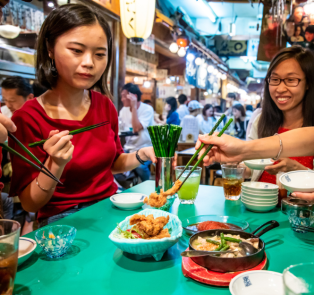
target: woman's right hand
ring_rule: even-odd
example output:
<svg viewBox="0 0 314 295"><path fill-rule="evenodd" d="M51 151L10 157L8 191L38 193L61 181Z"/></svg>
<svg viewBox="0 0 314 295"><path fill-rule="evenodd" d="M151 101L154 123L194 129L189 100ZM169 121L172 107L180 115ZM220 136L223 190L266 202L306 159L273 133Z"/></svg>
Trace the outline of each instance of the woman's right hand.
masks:
<svg viewBox="0 0 314 295"><path fill-rule="evenodd" d="M245 148L245 141L243 141L227 135L223 135L220 137L214 136L219 133L216 133L212 136L204 135L200 135L196 144L195 149L198 149L203 142L206 146L200 151L199 157L204 153L209 144L213 144L214 146L208 154L204 158L204 166L208 166L215 162L224 163L241 162L243 159L242 154Z"/></svg>
<svg viewBox="0 0 314 295"><path fill-rule="evenodd" d="M65 131L59 132L59 130L54 130L49 133L49 138L45 143L43 147L44 149L49 155L51 159L54 163L60 167L64 167L71 159L73 154L74 147L71 141L73 137L73 135L69 135L69 131Z"/></svg>

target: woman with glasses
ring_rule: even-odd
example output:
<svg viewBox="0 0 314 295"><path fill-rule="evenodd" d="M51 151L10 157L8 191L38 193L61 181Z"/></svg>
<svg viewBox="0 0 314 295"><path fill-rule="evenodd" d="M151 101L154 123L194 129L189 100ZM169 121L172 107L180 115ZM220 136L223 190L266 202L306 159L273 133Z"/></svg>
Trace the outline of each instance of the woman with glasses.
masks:
<svg viewBox="0 0 314 295"><path fill-rule="evenodd" d="M270 65L267 73L261 115L257 117L252 126L249 136L250 140L267 137L301 127L314 126L314 87L313 83L314 79L314 54L309 50L296 45L281 51L275 56ZM313 169L313 155L306 157L279 158L272 166L265 167L265 171L251 171L247 169L246 177L251 177L252 181L259 181L271 183L276 183L276 174L281 171L282 172L297 170Z"/></svg>

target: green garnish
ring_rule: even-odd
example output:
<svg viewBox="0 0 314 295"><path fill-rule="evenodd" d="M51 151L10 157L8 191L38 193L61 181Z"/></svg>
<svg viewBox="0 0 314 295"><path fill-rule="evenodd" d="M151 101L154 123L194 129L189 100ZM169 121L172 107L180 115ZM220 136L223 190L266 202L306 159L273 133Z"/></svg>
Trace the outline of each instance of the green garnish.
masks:
<svg viewBox="0 0 314 295"><path fill-rule="evenodd" d="M117 224L117 228L119 232L119 234L123 234L123 236L127 239L138 239L138 237L134 236L130 230L130 232L126 230L125 231L121 229L122 228L118 225L120 224ZM143 235L135 228L134 228L131 230L137 232L143 239Z"/></svg>

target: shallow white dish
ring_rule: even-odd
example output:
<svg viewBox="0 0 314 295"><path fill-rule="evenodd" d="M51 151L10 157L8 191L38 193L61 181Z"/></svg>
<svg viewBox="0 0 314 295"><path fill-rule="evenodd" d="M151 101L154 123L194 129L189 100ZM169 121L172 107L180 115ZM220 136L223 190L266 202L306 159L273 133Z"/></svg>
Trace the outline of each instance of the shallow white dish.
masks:
<svg viewBox="0 0 314 295"><path fill-rule="evenodd" d="M243 182L241 187L249 190L253 192L254 191L258 191L269 192L280 189L279 188L279 186L274 184L262 182Z"/></svg>
<svg viewBox="0 0 314 295"><path fill-rule="evenodd" d="M274 164L275 163L270 160L272 159L256 159L254 160L250 160L244 161L244 164L251 169L256 170L264 170L266 166L270 166Z"/></svg>
<svg viewBox="0 0 314 295"><path fill-rule="evenodd" d="M257 204L250 202L241 200L245 207L249 210L255 212L266 212L270 211L275 208L278 202L278 201L271 204L265 205Z"/></svg>
<svg viewBox="0 0 314 295"><path fill-rule="evenodd" d="M144 203L143 202L145 198L147 195L139 193L119 193L121 194L116 194L110 197L110 201L117 207L124 210L132 210L137 209L142 207Z"/></svg>
<svg viewBox="0 0 314 295"><path fill-rule="evenodd" d="M282 274L277 272L261 270L259 271L251 271L242 273L233 278L230 282L229 289L232 295L277 295L284 295L284 288Z"/></svg>
<svg viewBox="0 0 314 295"><path fill-rule="evenodd" d="M256 204L271 204L275 202L278 202L278 196L277 196L272 199L265 199L267 200L263 199L251 198L244 195L241 195L241 199L245 201L250 202Z"/></svg>
<svg viewBox="0 0 314 295"><path fill-rule="evenodd" d="M243 186L242 188L242 192L249 195L256 196L261 196L266 197L271 196L278 195L279 190L266 191L265 193L265 191L251 190L245 189Z"/></svg>
<svg viewBox="0 0 314 295"><path fill-rule="evenodd" d="M286 189L291 192L314 192L314 171L310 170L301 170L299 171L293 171L283 174L279 179L282 184L285 188Z"/></svg>
<svg viewBox="0 0 314 295"><path fill-rule="evenodd" d="M35 240L28 238L24 237L20 237L19 239L19 243L18 260L18 265L19 265L26 261L32 254L32 253L36 248L37 244Z"/></svg>

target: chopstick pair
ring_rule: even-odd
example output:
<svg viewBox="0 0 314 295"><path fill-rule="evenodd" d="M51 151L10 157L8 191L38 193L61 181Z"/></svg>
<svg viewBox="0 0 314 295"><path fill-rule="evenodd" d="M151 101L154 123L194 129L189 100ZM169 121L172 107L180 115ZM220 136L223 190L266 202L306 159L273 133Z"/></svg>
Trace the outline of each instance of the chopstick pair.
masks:
<svg viewBox="0 0 314 295"><path fill-rule="evenodd" d="M42 162L25 147L14 135L9 132L8 131L8 136L14 140L31 158L37 162L40 166L39 166L32 162L28 159L22 155L20 154L10 147L6 145L1 143L0 146L6 150L14 155L19 157L32 166L44 174L60 184L63 185L63 183L50 172L48 168L46 168Z"/></svg>
<svg viewBox="0 0 314 295"><path fill-rule="evenodd" d="M314 227L310 227L298 225L292 225L292 228L295 229L305 231L314 233Z"/></svg>
<svg viewBox="0 0 314 295"><path fill-rule="evenodd" d="M176 180L180 179L180 178L184 172L185 172L188 167L197 156L204 146L204 143L202 143L200 147L199 147L186 165L184 169L177 178ZM224 113L219 119L216 124L215 124L213 128L208 135L209 136L213 135L213 134L225 117L226 117Z"/></svg>
<svg viewBox="0 0 314 295"><path fill-rule="evenodd" d="M214 145L212 144L210 145L209 145L203 154L196 163L193 167L189 173L183 181L179 188L179 190L188 178L194 171L198 166L199 164L204 158L212 148ZM217 136L220 137L226 130L229 127L233 120L231 117L228 122L227 122L223 128L219 133ZM215 128L216 127L217 123L214 127ZM185 171L186 169L188 167L185 167Z"/></svg>
<svg viewBox="0 0 314 295"><path fill-rule="evenodd" d="M110 121L105 121L94 125L92 125L78 129L74 130L69 132L69 135L73 135L77 134L94 129L100 127L104 126L110 123L108 122ZM28 144L29 147L34 147L39 146L44 144L48 139L45 139L40 141Z"/></svg>

